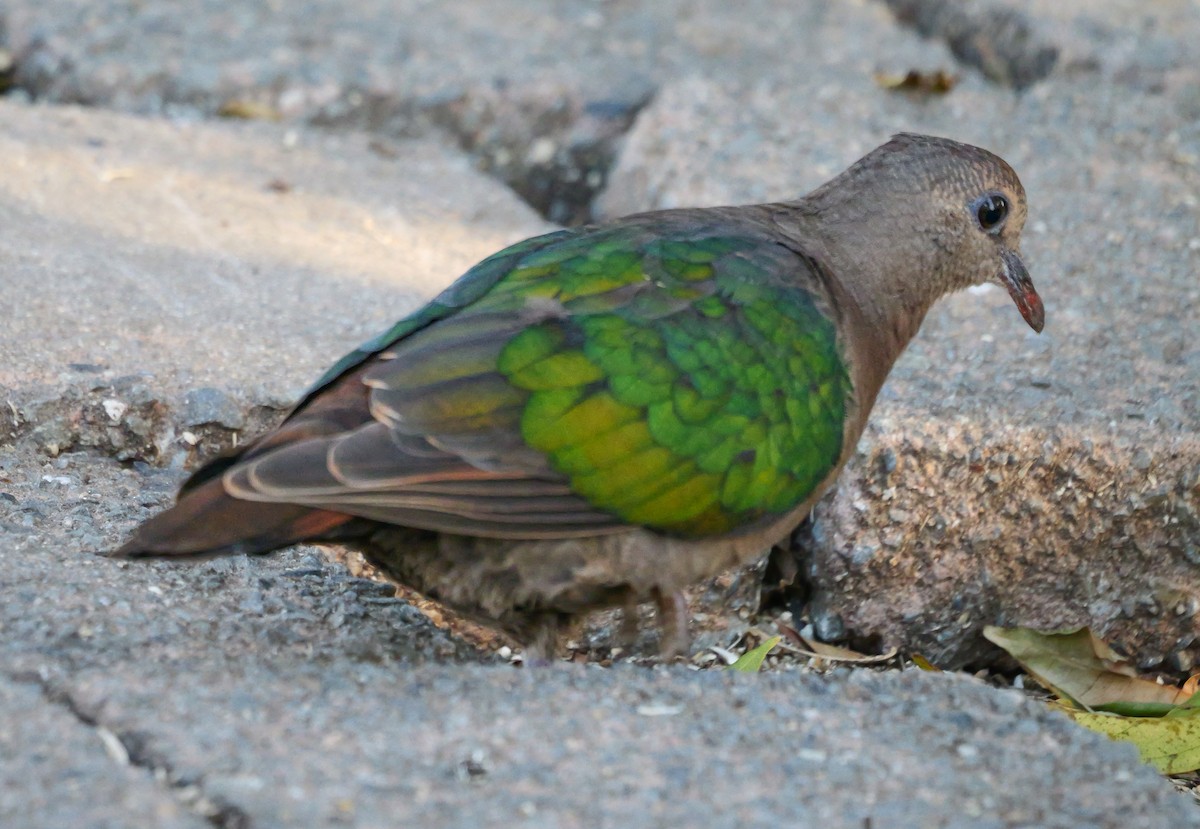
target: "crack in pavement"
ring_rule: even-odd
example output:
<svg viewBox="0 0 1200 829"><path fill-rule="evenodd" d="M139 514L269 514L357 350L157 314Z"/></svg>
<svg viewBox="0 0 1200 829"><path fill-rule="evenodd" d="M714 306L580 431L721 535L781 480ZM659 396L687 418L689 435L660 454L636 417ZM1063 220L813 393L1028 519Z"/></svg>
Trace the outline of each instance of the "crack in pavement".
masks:
<svg viewBox="0 0 1200 829"><path fill-rule="evenodd" d="M252 829L253 824L248 813L241 808L223 799L210 796L205 790L202 777L194 780L181 778L176 775L170 761L148 748L146 736L134 731L114 729L105 724L98 714L85 711L68 689L55 682L44 671L8 673L8 677L15 682L36 686L45 702L68 712L81 724L95 731L106 753L119 766L130 766L144 770L155 784L177 800L186 810L200 817L217 829Z"/></svg>

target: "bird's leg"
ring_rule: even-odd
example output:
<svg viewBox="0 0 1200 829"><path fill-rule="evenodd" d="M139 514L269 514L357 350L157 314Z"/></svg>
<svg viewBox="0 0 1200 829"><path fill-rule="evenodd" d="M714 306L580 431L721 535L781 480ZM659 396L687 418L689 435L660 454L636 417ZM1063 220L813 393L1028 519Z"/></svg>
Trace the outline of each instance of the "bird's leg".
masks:
<svg viewBox="0 0 1200 829"><path fill-rule="evenodd" d="M631 591L627 596L621 610L622 618L616 637L617 645L626 650L632 650L636 644L640 633L640 621L639 604L636 594Z"/></svg>
<svg viewBox="0 0 1200 829"><path fill-rule="evenodd" d="M557 657L557 648L563 620L559 613L538 613L525 620L520 638L525 645L522 663L526 667L544 667L550 665Z"/></svg>
<svg viewBox="0 0 1200 829"><path fill-rule="evenodd" d="M817 547L814 519L810 513L793 531L790 535L772 548L765 568L759 600L759 609L782 608L790 611L797 621L803 616L811 591L806 575L807 564Z"/></svg>
<svg viewBox="0 0 1200 829"><path fill-rule="evenodd" d="M665 591L656 587L653 592L658 614L658 624L660 632L660 656L665 659L686 655L690 648L689 621L688 605L681 590Z"/></svg>

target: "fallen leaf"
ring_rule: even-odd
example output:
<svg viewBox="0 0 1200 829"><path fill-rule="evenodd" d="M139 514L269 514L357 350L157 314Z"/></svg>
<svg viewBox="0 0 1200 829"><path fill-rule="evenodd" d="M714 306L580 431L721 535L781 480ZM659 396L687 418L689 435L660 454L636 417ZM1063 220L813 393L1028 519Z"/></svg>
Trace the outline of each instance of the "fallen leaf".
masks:
<svg viewBox="0 0 1200 829"><path fill-rule="evenodd" d="M855 664L870 664L888 661L896 656L898 651L894 647L884 654L867 655L851 649L822 642L809 635L805 635L782 623L776 624L781 633L788 639L787 650L827 661ZM805 633L811 631L811 626L806 626Z"/></svg>
<svg viewBox="0 0 1200 829"><path fill-rule="evenodd" d="M224 102L217 112L218 117L251 120L257 120L278 121L282 120L282 113L271 105L247 99L235 99Z"/></svg>
<svg viewBox="0 0 1200 829"><path fill-rule="evenodd" d="M782 636L775 636L766 640L756 647L747 651L738 658L736 662L729 666L730 670L749 673L755 673L759 671L768 653L776 647L782 640Z"/></svg>
<svg viewBox="0 0 1200 829"><path fill-rule="evenodd" d="M853 650L815 641L810 642L811 649L797 648L791 649L805 655L831 662L850 664L875 664L889 661L895 657L899 651L894 647L885 653L872 655L862 654Z"/></svg>
<svg viewBox="0 0 1200 829"><path fill-rule="evenodd" d="M1027 629L1006 629L990 626L983 631L985 637L1012 655L1031 676L1059 696L1068 699L1084 708L1134 716L1161 716L1189 699L1191 695L1177 687L1165 685L1131 675L1134 670L1110 648L1091 634L1087 628L1046 633Z"/></svg>
<svg viewBox="0 0 1200 829"><path fill-rule="evenodd" d="M4 93L14 85L15 81L16 69L15 60L10 52L0 47L0 94Z"/></svg>
<svg viewBox="0 0 1200 829"><path fill-rule="evenodd" d="M738 659L738 654L718 646L710 646L709 650L719 658L727 666L735 664Z"/></svg>
<svg viewBox="0 0 1200 829"><path fill-rule="evenodd" d="M940 673L942 670L934 665L922 655L914 653L909 657L915 666L924 671Z"/></svg>
<svg viewBox="0 0 1200 829"><path fill-rule="evenodd" d="M1068 714L1080 724L1115 740L1131 742L1136 746L1143 761L1153 765L1165 774L1177 774L1200 769L1200 708L1177 709L1178 714L1161 717L1127 717L1109 714L1069 710Z"/></svg>
<svg viewBox="0 0 1200 829"><path fill-rule="evenodd" d="M916 92L927 94L944 94L952 90L958 81L957 76L941 69L928 72L910 70L905 74L875 73L874 80L880 87L887 90Z"/></svg>

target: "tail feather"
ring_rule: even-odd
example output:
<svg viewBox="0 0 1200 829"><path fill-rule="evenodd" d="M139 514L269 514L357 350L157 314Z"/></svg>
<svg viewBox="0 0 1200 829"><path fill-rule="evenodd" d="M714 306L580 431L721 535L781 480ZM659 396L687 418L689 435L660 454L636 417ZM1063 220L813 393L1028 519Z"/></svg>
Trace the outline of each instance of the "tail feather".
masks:
<svg viewBox="0 0 1200 829"><path fill-rule="evenodd" d="M236 553L264 553L303 541L320 538L354 519L351 515L291 504L254 502L235 499L225 492L221 479L207 480L183 493L175 506L151 518L138 527L130 541L109 555L119 558L137 558L157 556L211 556Z"/></svg>

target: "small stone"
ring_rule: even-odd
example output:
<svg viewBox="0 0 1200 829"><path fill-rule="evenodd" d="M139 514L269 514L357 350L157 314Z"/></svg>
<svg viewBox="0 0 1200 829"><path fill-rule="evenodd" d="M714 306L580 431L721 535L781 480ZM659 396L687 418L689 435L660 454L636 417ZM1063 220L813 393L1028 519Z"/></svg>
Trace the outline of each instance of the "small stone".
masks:
<svg viewBox="0 0 1200 829"><path fill-rule="evenodd" d="M1195 656L1190 650L1182 650L1173 652L1168 655L1167 662L1168 666L1174 671L1180 673L1189 673L1195 664Z"/></svg>
<svg viewBox="0 0 1200 829"><path fill-rule="evenodd" d="M550 138L541 137L533 142L526 154L526 163L530 165L544 165L552 161L557 148Z"/></svg>
<svg viewBox="0 0 1200 829"><path fill-rule="evenodd" d="M811 613L811 619L814 631L818 639L825 642L835 642L844 638L846 634L846 629L844 621L838 614L812 608Z"/></svg>
<svg viewBox="0 0 1200 829"><path fill-rule="evenodd" d="M851 563L860 568L865 566L873 559L880 549L880 546L876 544L858 544L853 547L850 556Z"/></svg>
<svg viewBox="0 0 1200 829"><path fill-rule="evenodd" d="M102 405L108 418L114 423L118 423L128 409L127 404L113 398L103 400Z"/></svg>
<svg viewBox="0 0 1200 829"><path fill-rule="evenodd" d="M460 779L472 779L484 776L488 773L488 759L486 754L482 749L477 749L472 751L469 756L460 762L458 769Z"/></svg>
<svg viewBox="0 0 1200 829"><path fill-rule="evenodd" d="M218 389L209 386L188 391L185 396L182 417L184 425L193 426L208 424L216 424L232 430L239 430L245 426L245 418L236 401L229 395Z"/></svg>

